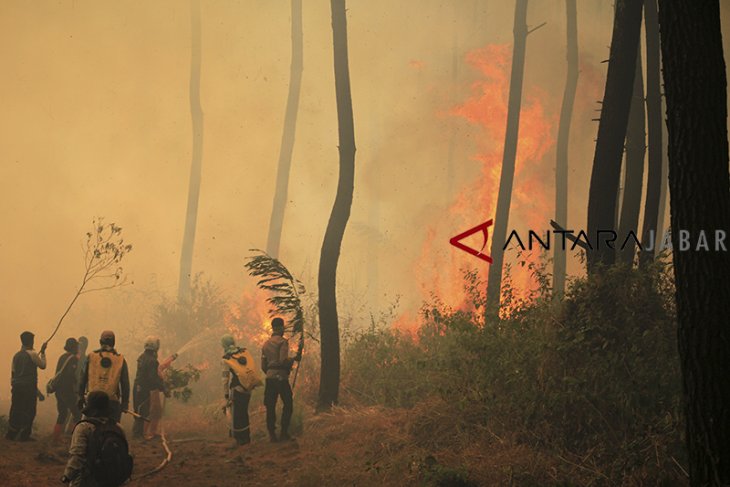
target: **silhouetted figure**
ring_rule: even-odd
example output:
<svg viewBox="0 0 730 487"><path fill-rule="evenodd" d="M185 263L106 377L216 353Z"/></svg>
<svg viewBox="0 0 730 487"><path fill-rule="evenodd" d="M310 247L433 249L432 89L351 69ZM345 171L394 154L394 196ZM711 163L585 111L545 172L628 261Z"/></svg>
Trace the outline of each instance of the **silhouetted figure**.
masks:
<svg viewBox="0 0 730 487"><path fill-rule="evenodd" d="M25 330L20 336L22 346L20 351L15 354L12 361L11 382L11 406L9 414L9 422L6 438L10 440L27 441L31 440L32 427L36 414L36 409L39 392L37 387L38 375L38 369L46 369L46 363L45 351L47 344L43 344L39 352L34 351L34 333Z"/></svg>
<svg viewBox="0 0 730 487"><path fill-rule="evenodd" d="M236 441L238 445L244 445L250 443L250 430L248 409L252 392L244 386L239 376L246 366L245 349L237 346L234 339L231 335L224 335L221 339L221 344L224 350L224 354L222 358L223 366L222 378L223 377L224 396L227 402L226 407L230 406L232 420L230 434Z"/></svg>
<svg viewBox="0 0 730 487"><path fill-rule="evenodd" d="M266 374L264 401L266 408L266 422L271 442L290 439L289 428L293 411L293 397L289 379L290 372L294 361L302 360L300 354L293 358L289 358L289 341L283 337L285 325L282 318L273 318L272 323L272 336L265 343L262 348L262 369ZM279 437L276 436L276 406L279 396L283 403L283 408L281 422L281 433Z"/></svg>
<svg viewBox="0 0 730 487"><path fill-rule="evenodd" d="M115 350L115 334L111 331L105 331L101 333L100 342L101 348L92 352L87 355L87 362L80 379L78 391L79 396L78 405L81 410L85 403L85 393L99 390L105 392L109 395L112 412L111 418L120 423L122 411L128 410L130 388L127 364L123 356Z"/></svg>
<svg viewBox="0 0 730 487"><path fill-rule="evenodd" d="M69 451L69 458L61 481L75 487L115 487L123 484L132 476L133 460L129 453L128 445L125 434L117 422L111 417L113 413L111 401L105 392L96 390L89 393L86 406L83 410L83 419L75 426Z"/></svg>
<svg viewBox="0 0 730 487"><path fill-rule="evenodd" d="M58 441L63 433L66 422L71 418L74 425L81 419L81 414L77 405L76 388L77 382L78 354L78 341L74 338L67 338L64 348L65 353L59 357L56 368L54 380L53 379L56 398L58 415L53 434L54 441Z"/></svg>

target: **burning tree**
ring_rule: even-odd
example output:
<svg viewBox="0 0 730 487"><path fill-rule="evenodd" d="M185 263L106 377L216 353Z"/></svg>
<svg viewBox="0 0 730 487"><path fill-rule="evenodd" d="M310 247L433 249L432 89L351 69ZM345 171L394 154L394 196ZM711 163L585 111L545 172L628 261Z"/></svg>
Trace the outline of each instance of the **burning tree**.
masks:
<svg viewBox="0 0 730 487"><path fill-rule="evenodd" d="M56 334L65 318L79 297L86 293L110 289L124 285L127 281L120 264L125 255L132 251L132 245L124 242L122 235L122 228L113 223L104 224L103 218L94 218L92 231L86 233L86 240L84 246L84 273L77 291L59 320L54 330L45 343L49 343Z"/></svg>

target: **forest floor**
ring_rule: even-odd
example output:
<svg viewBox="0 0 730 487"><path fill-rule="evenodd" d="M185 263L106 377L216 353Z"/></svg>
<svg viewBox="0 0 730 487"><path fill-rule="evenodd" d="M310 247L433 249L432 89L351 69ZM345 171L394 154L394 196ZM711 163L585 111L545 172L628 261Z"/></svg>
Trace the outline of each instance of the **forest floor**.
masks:
<svg viewBox="0 0 730 487"><path fill-rule="evenodd" d="M173 455L170 464L157 473L147 476L166 456L160 440L132 441L130 447L135 459L135 473L131 485L176 485L209 487L258 486L452 486L514 486L587 485L591 482L579 466L499 438L476 440L465 445L439 448L426 446L449 430L436 425L419 430L413 419L413 410L372 407L338 408L327 414L308 414L296 427L302 431L293 442L270 443L265 433L263 407L251 407L252 444L236 448L227 436L224 419L214 422L208 419L212 415L201 408L185 407L168 411L165 425L168 443ZM56 445L50 441L50 429L39 428L34 442L18 443L0 439L0 485L10 487L58 485L67 457L68 440ZM128 417L123 424L128 432L131 428Z"/></svg>

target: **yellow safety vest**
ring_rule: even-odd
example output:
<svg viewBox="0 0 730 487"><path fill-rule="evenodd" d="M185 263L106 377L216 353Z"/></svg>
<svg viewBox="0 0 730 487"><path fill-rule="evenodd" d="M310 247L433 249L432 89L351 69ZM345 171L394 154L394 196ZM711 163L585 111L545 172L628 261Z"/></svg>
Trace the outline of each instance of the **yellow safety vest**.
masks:
<svg viewBox="0 0 730 487"><path fill-rule="evenodd" d="M263 384L257 367L251 354L246 350L242 350L228 357L223 359L224 363L235 373L244 389L248 391L253 390L254 388Z"/></svg>
<svg viewBox="0 0 730 487"><path fill-rule="evenodd" d="M104 391L109 395L110 399L120 401L119 386L124 360L123 356L109 351L102 351L91 352L88 356L88 391Z"/></svg>

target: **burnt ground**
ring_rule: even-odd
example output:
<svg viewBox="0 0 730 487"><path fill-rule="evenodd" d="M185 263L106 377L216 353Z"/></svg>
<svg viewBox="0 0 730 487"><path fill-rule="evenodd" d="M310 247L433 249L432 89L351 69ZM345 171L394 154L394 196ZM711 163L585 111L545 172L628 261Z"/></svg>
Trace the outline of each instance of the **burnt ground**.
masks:
<svg viewBox="0 0 730 487"><path fill-rule="evenodd" d="M335 408L330 414L314 414L310 407L296 408L293 427L298 439L285 443L270 443L265 433L263 406L252 401L251 414L253 442L245 447L235 447L227 435L226 422L217 405L206 408L171 404L166 412L165 427L173 455L171 463L159 472L149 476L142 476L157 467L166 455L160 440L130 442L135 461L135 473L131 485L226 487L245 486L289 486L312 487L341 486L438 486L458 487L481 486L555 486L608 485L590 459L569 458L549 452L535 450L516 441L496 435L487 429L454 433L459 427L440 414L438 406L430 403L414 409L390 409L378 407ZM0 487L58 486L67 456L68 439L61 445L51 444L50 435L52 419L46 412L47 419L40 418L35 442L19 443L0 439ZM648 477L624 485L656 485ZM131 421L126 417L123 422L126 431L131 431ZM675 485L687 485L678 481Z"/></svg>

